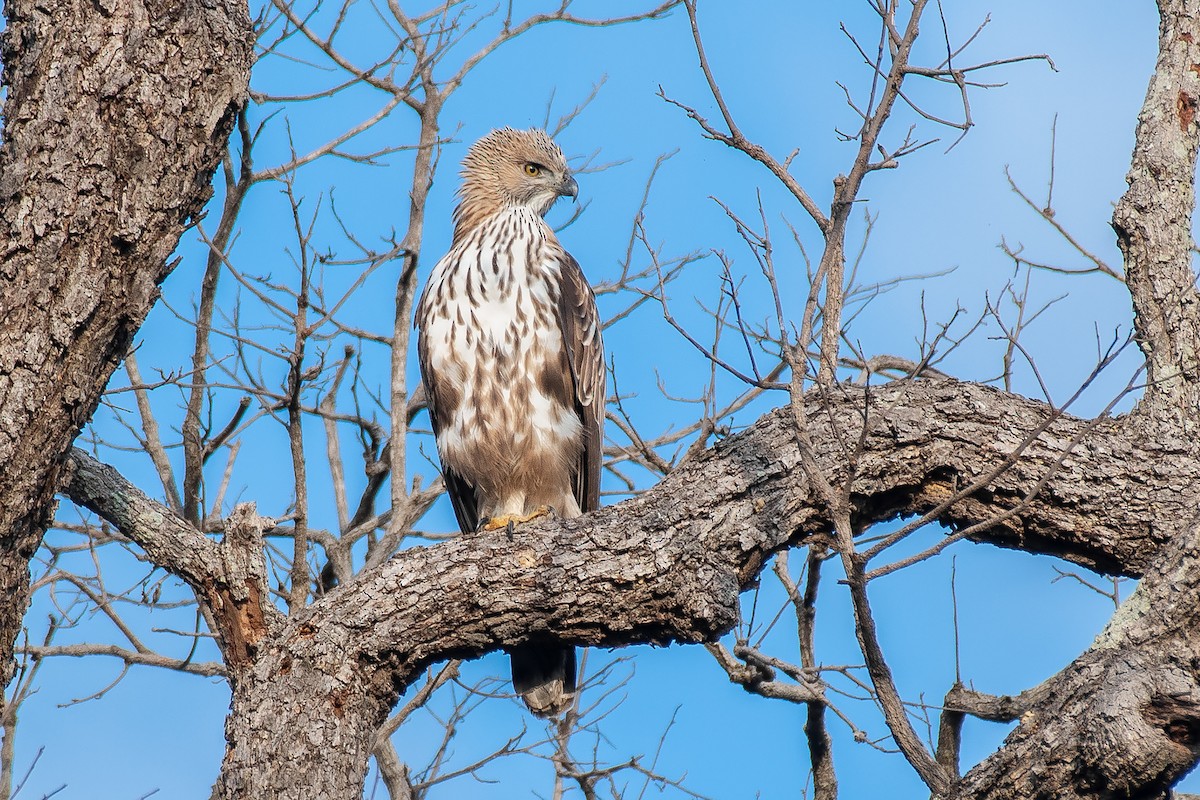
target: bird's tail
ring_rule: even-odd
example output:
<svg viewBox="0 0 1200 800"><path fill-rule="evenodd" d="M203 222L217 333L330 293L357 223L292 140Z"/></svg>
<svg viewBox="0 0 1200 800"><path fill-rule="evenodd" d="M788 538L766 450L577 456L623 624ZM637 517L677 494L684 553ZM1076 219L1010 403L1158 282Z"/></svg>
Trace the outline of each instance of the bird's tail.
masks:
<svg viewBox="0 0 1200 800"><path fill-rule="evenodd" d="M574 647L550 644L530 644L510 650L513 687L534 714L544 718L556 715L568 709L573 701L576 689L576 659Z"/></svg>

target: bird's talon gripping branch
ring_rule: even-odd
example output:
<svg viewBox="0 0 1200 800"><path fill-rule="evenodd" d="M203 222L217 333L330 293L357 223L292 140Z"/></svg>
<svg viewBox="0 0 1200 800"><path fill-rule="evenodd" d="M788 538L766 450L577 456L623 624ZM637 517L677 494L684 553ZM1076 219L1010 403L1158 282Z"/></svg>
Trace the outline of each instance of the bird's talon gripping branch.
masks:
<svg viewBox="0 0 1200 800"><path fill-rule="evenodd" d="M502 529L506 529L510 537L517 526L542 517L558 517L557 513L553 507L548 505L540 505L528 514L505 514L489 518L482 526L483 531L494 531Z"/></svg>

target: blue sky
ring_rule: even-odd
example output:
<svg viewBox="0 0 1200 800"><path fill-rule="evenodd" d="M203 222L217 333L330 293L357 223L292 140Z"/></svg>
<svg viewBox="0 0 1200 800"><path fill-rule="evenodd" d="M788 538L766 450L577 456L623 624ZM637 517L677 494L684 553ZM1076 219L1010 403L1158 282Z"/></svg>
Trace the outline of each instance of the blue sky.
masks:
<svg viewBox="0 0 1200 800"><path fill-rule="evenodd" d="M986 76L1005 85L971 94L974 130L947 153L956 134L898 111L884 142L895 143L913 123L920 138L942 137L892 170L872 175L862 191L864 212L877 216L859 273L864 284L953 270L940 277L904 284L876 298L856 320L850 336L867 352L912 356L924 321L948 320L960 305L973 316L1014 277L1012 262L997 248L1002 237L1035 260L1076 267L1082 264L1008 188L1004 168L1034 197L1045 197L1052 125L1057 124L1055 217L1108 263L1120 264L1108 221L1124 182L1136 115L1154 59L1156 21L1153 3L1116 4L1101 14L1092 3L1014 1L997 8L973 1L945 5L951 39L961 42L991 13L991 21L962 59L973 61L1048 52L1058 71L1039 61L1001 67ZM782 282L798 317L805 269L784 222L794 224L810 254L818 252L816 230L761 166L701 136L692 122L656 96L658 89L716 119L698 68L684 12L662 21L602 30L547 25L495 52L444 109L442 167L430 199L421 279L447 246L457 163L470 143L496 126L540 126L553 96L551 120L584 99L595 82L606 79L597 97L559 139L567 155L620 164L579 178L585 214L561 235L594 282L616 278L645 182L658 156L674 151L653 185L645 221L648 236L666 257L722 250L745 272L747 312L767 317L762 280L715 197L746 218L756 219L759 192L776 240ZM938 702L955 675L949 575L955 564L963 677L984 692L1016 692L1050 676L1084 649L1111 613L1112 603L1069 580L1054 582L1053 561L976 545L958 545L938 558L876 582L871 593L886 648L906 700ZM58 707L102 688L120 672L111 659L55 660L43 666L37 694L24 704L17 743L17 774L45 748L22 797L39 797L65 783L60 798L70 798L207 797L223 751L222 722L229 696L221 681L137 668L99 700ZM848 169L854 149L834 134L853 125L839 81L860 97L870 76L837 24L872 43L876 34L867 4L762 2L701 4L701 26L714 71L744 132L780 157L799 147L793 171L821 204L828 202L832 177ZM611 759L652 753L674 714L658 768L700 794L720 798L794 798L806 777L801 708L745 695L699 648L637 649L589 653L590 665L629 654L634 673L604 729ZM1034 305L1064 296L1029 329L1025 341L1055 400L1065 399L1093 368L1097 341L1132 325L1123 286L1104 276L1067 277L1038 271L1030 280ZM657 383L676 396L696 396L709 378L705 363L647 305L606 336L630 413L648 434L690 422L688 407L662 399ZM356 236L375 243L406 223L410 160L401 152L376 168L330 158L305 168L296 179L307 212L322 209L314 242L343 254L350 250L327 209L330 194ZM244 272L289 276L294 251L278 184L254 188L231 259ZM337 99L291 107L270 121L256 165L266 167L286 153L285 118L300 152L375 111L380 98L358 90ZM255 499L263 513L281 515L289 504L286 439L268 423L247 434L228 500ZM917 796L921 787L901 757L851 742L843 725L831 720L844 797ZM481 777L449 783L432 797L498 798L549 795L549 764L516 756L491 765ZM823 582L817 648L825 664L859 664L846 598L832 561ZM454 746L456 763L467 763L530 722L516 704L490 701L464 723ZM159 306L140 335L142 371L177 369L187 361L190 333ZM710 330L694 299L710 303L716 288L716 259L699 260L671 290L672 309L688 326ZM961 378L989 378L999 371L995 325L981 330L941 366ZM350 308L355 325L387 333L396 270L385 266ZM279 59L254 75L255 89L283 92L337 81L336 75ZM163 287L168 303L186 310L196 297L203 250L191 233L180 247L183 263ZM351 146L359 152L412 141L415 119L402 108ZM1079 401L1078 414L1097 413L1123 385L1138 362L1130 352ZM965 766L983 757L1001 741L1005 727L969 721L964 751ZM418 764L437 725L423 718L399 733L400 755ZM360 7L345 40L366 50L384 33L368 8ZM144 458L108 450L105 456L151 493L159 490ZM104 562L111 585L134 585L149 569L127 555ZM913 95L938 113L961 115L952 91L913 86ZM869 703L847 697L838 704L870 735L885 731ZM792 624L785 616L763 647L782 658L797 658ZM313 468L314 524L333 526L326 476ZM503 656L493 654L463 668L466 684L507 671ZM113 634L93 613L60 641L93 641ZM936 9L929 12L918 57L936 60L941 41ZM366 343L364 382L384 385L382 349ZM178 394L168 387L153 394L166 426L178 421ZM782 601L777 584L764 577L758 615L772 616ZM54 599L42 591L29 616L32 637L40 634ZM137 620L145 628L190 626L189 611ZM580 3L580 14L642 8L643 3ZM438 507L423 524L436 532L454 527L448 507ZM97 415L97 432L119 439L111 408ZM410 469L428 479L434 474L414 441ZM1019 365L1015 389L1038 396L1029 368ZM783 397L767 398L732 421L742 426ZM330 285L347 285L356 275L329 268ZM739 387L723 375L717 393L731 398ZM226 279L221 301L230 308L239 294ZM237 402L232 394L218 397L217 418ZM278 381L281 368L264 357L264 374ZM147 634L173 653L179 640ZM863 233L860 217L849 239L852 252ZM320 463L321 442L311 436L312 463ZM571 209L557 208L551 221L564 222Z"/></svg>

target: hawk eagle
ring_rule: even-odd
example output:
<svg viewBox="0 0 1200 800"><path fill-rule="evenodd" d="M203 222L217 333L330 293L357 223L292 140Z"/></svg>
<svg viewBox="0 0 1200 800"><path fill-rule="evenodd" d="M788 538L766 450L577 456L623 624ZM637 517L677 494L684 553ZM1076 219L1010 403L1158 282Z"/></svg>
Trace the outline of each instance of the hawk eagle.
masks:
<svg viewBox="0 0 1200 800"><path fill-rule="evenodd" d="M576 260L566 252L542 217L560 196L576 197L577 185L558 146L542 131L503 129L492 132L471 147L463 163L452 247L434 268L416 310L419 361L446 487L463 532L519 524L551 510L566 518L598 508L602 444L601 431L606 390L600 325L593 293ZM574 697L575 649L554 643L527 644L511 651L513 686L536 715L549 716L565 711Z"/></svg>

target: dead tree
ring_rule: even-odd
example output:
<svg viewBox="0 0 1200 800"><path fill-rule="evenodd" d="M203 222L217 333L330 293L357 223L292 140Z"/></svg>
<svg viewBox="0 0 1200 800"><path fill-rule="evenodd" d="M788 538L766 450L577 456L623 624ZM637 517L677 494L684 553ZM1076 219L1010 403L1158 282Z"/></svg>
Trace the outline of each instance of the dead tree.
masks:
<svg viewBox="0 0 1200 800"><path fill-rule="evenodd" d="M971 68L909 63L927 3L917 0L904 16L893 3L873 3L881 19L878 55L862 51L877 80L858 129L846 135L860 145L851 169L836 181L832 207L821 208L781 162L739 130L704 55L695 2L685 3L721 121L712 122L685 105L707 135L747 154L783 183L811 219L824 244L806 302L779 306L778 325L759 342L777 347L778 367L741 370L710 349L714 364L739 374L753 389L786 391L786 405L705 450L712 422L681 464L660 464L651 445L630 452L667 474L658 487L581 519L539 522L513 532L479 533L393 554L390 547L358 574L338 573L335 587L309 601L305 517L293 515L292 581L283 593L269 582L263 535L276 526L245 504L227 518L219 541L206 536L198 507L162 505L81 449L71 451L63 479L66 496L110 521L152 561L194 589L218 638L234 699L226 730L229 748L213 797L360 797L368 757L394 703L432 665L552 636L573 644L614 647L636 643L711 643L737 623L740 596L776 554L806 547L811 569L828 553L842 563L870 688L899 750L935 796L945 798L1160 797L1200 759L1199 634L1194 627L1200 575L1196 505L1200 306L1192 263L1195 168L1200 132L1200 2L1161 0L1160 57L1138 125L1128 190L1113 215L1148 378L1136 410L1122 417L1076 418L1068 410L981 385L928 376L925 363L912 362L908 378L872 388L840 382L842 314L846 289L846 220L865 178L918 149L916 140L885 149L879 135L912 77L944 81L967 94ZM963 539L1057 557L1096 571L1142 579L1093 645L1066 669L1018 697L992 697L955 685L945 700L938 746L930 749L913 728L879 640L870 602L871 581ZM808 663L778 681L779 662L752 650L714 651L729 675L752 691L806 704L816 796L836 797L836 772L822 717L831 704ZM999 750L962 775L957 754L965 714L1020 722ZM23 496L0 482L0 499L36 508L14 553L25 554L45 521L45 503L54 487L53 457ZM925 522L946 526L946 538L924 554L889 562L892 547ZM734 218L774 288L770 240ZM391 436L406 436L410 396L392 384ZM394 533L399 507L411 512L415 497L393 481L393 516L372 525ZM898 518L916 519L878 541L862 545L863 530ZM42 441L40 455L65 450L75 430L56 416L59 447ZM103 234L111 247L141 240L120 230ZM402 317L413 273L404 272L397 307ZM793 586L798 614L814 613L802 589ZM419 229L403 248L410 261L419 247ZM127 337L134 314L113 312ZM100 364L119 356L115 333ZM393 447L388 467L402 473L402 456Z"/></svg>

